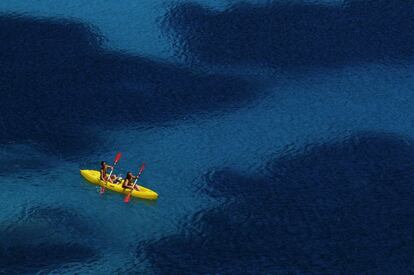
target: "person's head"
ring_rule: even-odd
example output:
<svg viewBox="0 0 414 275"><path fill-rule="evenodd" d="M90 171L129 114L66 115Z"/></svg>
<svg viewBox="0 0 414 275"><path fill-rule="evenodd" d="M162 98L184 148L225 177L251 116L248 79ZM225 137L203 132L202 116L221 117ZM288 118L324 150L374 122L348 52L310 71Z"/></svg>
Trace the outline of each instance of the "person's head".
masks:
<svg viewBox="0 0 414 275"><path fill-rule="evenodd" d="M126 177L128 178L132 178L132 174L129 170L129 173L128 171Z"/></svg>
<svg viewBox="0 0 414 275"><path fill-rule="evenodd" d="M101 161L101 165L102 167L106 166L106 162L105 161Z"/></svg>

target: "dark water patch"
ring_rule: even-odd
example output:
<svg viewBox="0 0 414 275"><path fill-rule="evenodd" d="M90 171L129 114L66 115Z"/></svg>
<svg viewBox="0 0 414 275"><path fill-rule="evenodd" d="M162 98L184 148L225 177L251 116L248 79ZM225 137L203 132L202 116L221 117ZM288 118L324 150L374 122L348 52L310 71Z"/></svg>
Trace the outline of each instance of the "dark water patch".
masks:
<svg viewBox="0 0 414 275"><path fill-rule="evenodd" d="M86 246L80 244L64 243L59 244L50 244L28 245L5 247L0 247L0 271L6 274L11 274L32 273L41 271L44 272L50 271L62 265L62 264L71 263L85 262L96 256L96 252L92 249Z"/></svg>
<svg viewBox="0 0 414 275"><path fill-rule="evenodd" d="M41 271L44 272L49 271L69 263L75 263L90 262L96 260L99 253L95 248L86 243L92 239L94 232L92 227L86 220L86 219L75 210L58 207L50 207L40 206L26 209L14 219L9 221L3 222L0 231L0 272L11 273L33 273Z"/></svg>
<svg viewBox="0 0 414 275"><path fill-rule="evenodd" d="M156 271L162 273L198 274L211 273L344 273L348 274L363 273L409 273L414 271L414 238L412 234L414 227L414 182L413 178L414 156L413 140L381 133L365 133L331 143L309 146L306 150L279 157L266 164L266 172L247 176L230 169L224 169L207 177L206 190L211 196L226 199L222 205L195 215L189 224L184 224L181 232L154 242L141 243L136 252L148 258Z"/></svg>
<svg viewBox="0 0 414 275"><path fill-rule="evenodd" d="M263 64L293 69L305 66L338 66L371 62L398 62L413 57L414 53L412 45L414 41L414 2L402 0L348 0L340 3L330 5L295 1L272 1L268 4L260 4L238 3L223 11L216 11L195 3L181 3L171 8L163 24L167 32L178 46L177 52L191 62L199 60L215 64L229 64L240 63Z"/></svg>
<svg viewBox="0 0 414 275"><path fill-rule="evenodd" d="M36 158L31 159L29 158L20 158L4 159L0 158L3 167L0 171L0 176L10 175L15 174L21 174L25 172L33 173L33 171L40 170L48 169L50 168L50 164L45 162L44 160L40 160Z"/></svg>
<svg viewBox="0 0 414 275"><path fill-rule="evenodd" d="M33 221L42 221L53 226L56 231L59 227L63 229L62 232L68 232L68 228L70 228L70 231L80 236L86 235L93 234L94 230L91 224L86 222L86 218L76 211L72 209L68 209L59 207L45 207L36 207L30 208L27 215L26 222Z"/></svg>
<svg viewBox="0 0 414 275"><path fill-rule="evenodd" d="M33 175L33 172L41 172L48 171L53 165L55 159L50 156L32 148L32 147L20 145L6 145L4 146L0 146L0 163L2 163L2 168L0 171L0 176L10 175L19 176Z"/></svg>
<svg viewBox="0 0 414 275"><path fill-rule="evenodd" d="M96 149L100 136L95 127L116 128L131 122L157 124L182 118L187 115L238 106L245 104L255 96L253 86L250 82L234 77L193 71L143 57L127 55L121 52L104 49L101 44L102 38L94 29L84 24L65 20L36 18L5 15L0 17L0 93L2 100L2 108L0 108L0 143L14 142L35 144L43 149L68 155L85 150Z"/></svg>

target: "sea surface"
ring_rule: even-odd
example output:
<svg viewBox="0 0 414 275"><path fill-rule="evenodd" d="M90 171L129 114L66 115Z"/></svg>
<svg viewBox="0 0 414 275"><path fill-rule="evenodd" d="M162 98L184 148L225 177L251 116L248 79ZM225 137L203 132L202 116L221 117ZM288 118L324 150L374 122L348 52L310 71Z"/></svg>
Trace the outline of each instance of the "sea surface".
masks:
<svg viewBox="0 0 414 275"><path fill-rule="evenodd" d="M414 273L414 40L414 2L403 0L270 1L204 0L185 1L147 0L136 1L60 0L1 0L0 5L0 218L0 274L407 274ZM122 195L108 191L100 195L97 186L87 183L79 174L79 169L99 169L100 161L112 162L117 152L123 152L116 173L137 172L142 163L147 163L139 183L159 193L159 199L154 202L136 199L125 205Z"/></svg>

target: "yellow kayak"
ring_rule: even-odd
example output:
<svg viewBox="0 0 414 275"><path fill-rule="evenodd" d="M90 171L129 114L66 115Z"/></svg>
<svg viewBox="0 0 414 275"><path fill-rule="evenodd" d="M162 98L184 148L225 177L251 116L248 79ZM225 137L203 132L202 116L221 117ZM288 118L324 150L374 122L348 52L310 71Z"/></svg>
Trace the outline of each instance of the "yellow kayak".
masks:
<svg viewBox="0 0 414 275"><path fill-rule="evenodd" d="M100 179L100 172L95 170L80 170L81 175L89 182L100 186L104 186L104 187L113 191L127 195L131 192L131 191L132 190L123 188L122 186L123 180L119 183L114 183L106 182ZM149 189L144 187L137 184L139 187L139 192L138 190L134 190L132 191L131 196L143 199L154 200L158 199L158 194L155 192Z"/></svg>

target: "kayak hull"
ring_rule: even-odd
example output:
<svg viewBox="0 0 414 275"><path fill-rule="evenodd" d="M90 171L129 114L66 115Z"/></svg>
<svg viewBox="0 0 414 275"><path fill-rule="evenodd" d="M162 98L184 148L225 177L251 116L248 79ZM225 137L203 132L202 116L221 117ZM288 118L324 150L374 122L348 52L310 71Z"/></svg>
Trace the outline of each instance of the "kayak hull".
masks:
<svg viewBox="0 0 414 275"><path fill-rule="evenodd" d="M155 200L159 197L157 193L149 189L137 184L140 190L133 190L131 193L131 189L126 189L122 187L123 180L121 183L114 183L106 182L100 179L100 172L95 170L80 170L80 174L89 182L96 185L102 186L110 190L123 194L128 195L130 192L132 196L138 198L150 200Z"/></svg>

